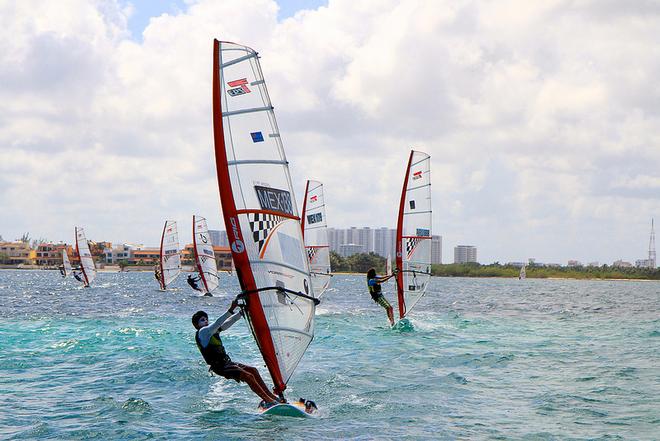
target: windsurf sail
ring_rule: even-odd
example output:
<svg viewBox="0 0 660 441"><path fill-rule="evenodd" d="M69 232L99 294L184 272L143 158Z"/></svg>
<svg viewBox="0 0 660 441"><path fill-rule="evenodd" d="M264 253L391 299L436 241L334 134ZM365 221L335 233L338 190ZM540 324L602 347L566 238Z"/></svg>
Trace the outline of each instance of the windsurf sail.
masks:
<svg viewBox="0 0 660 441"><path fill-rule="evenodd" d="M69 259L68 256L66 248L62 250L62 254L64 273L64 277L71 275L73 270Z"/></svg>
<svg viewBox="0 0 660 441"><path fill-rule="evenodd" d="M181 262L178 235L177 225L176 221L168 221L165 222L161 239L160 254L160 286L163 291L177 278L181 271Z"/></svg>
<svg viewBox="0 0 660 441"><path fill-rule="evenodd" d="M318 302L313 293L308 262L287 161L269 95L263 77L257 52L247 46L214 40L213 61L213 121L216 165L222 209L233 260L242 290L243 311L273 381L275 393L282 394L288 382L313 338L315 309Z"/></svg>
<svg viewBox="0 0 660 441"><path fill-rule="evenodd" d="M386 275L388 276L392 274L392 264L391 255L388 254L386 261Z"/></svg>
<svg viewBox="0 0 660 441"><path fill-rule="evenodd" d="M80 260L80 269L82 273L84 286L89 287L96 276L96 270L86 237L85 236L83 228L75 227L76 243L76 250Z"/></svg>
<svg viewBox="0 0 660 441"><path fill-rule="evenodd" d="M521 280L526 278L526 267L527 266L523 265L520 270L519 277Z"/></svg>
<svg viewBox="0 0 660 441"><path fill-rule="evenodd" d="M424 152L411 151L405 176L400 203L396 235L396 255L398 304L399 308L399 316L402 320L426 292L431 274L431 226L432 220L430 170L430 156Z"/></svg>
<svg viewBox="0 0 660 441"><path fill-rule="evenodd" d="M305 247L310 266L312 286L315 297L319 298L327 288L332 277L331 270L325 205L323 188L323 184L317 181L312 181L308 180L306 186L305 195L301 220Z"/></svg>
<svg viewBox="0 0 660 441"><path fill-rule="evenodd" d="M206 219L200 216L193 215L193 249L195 260L197 270L201 278L205 294L210 293L218 287L218 272L213 247L208 230Z"/></svg>

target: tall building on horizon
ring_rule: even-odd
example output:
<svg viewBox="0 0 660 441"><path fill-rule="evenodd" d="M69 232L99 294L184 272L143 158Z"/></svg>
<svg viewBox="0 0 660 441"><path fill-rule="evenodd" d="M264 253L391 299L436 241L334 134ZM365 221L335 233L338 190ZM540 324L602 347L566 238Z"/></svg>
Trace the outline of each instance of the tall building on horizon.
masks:
<svg viewBox="0 0 660 441"><path fill-rule="evenodd" d="M442 264L442 236L438 235L432 235L431 244L431 264Z"/></svg>
<svg viewBox="0 0 660 441"><path fill-rule="evenodd" d="M454 263L464 263L477 262L477 249L475 246L465 245L459 245L454 248Z"/></svg>
<svg viewBox="0 0 660 441"><path fill-rule="evenodd" d="M649 245L648 257L649 263L649 267L653 269L656 269L656 258L655 241L654 224L654 220L652 217L651 230Z"/></svg>

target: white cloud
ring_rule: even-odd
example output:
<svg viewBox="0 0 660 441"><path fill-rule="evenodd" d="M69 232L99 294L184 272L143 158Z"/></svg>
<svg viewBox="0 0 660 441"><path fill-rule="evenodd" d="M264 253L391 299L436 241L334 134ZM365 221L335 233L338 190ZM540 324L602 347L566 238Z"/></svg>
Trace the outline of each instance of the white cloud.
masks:
<svg viewBox="0 0 660 441"><path fill-rule="evenodd" d="M155 243L164 218L177 218L184 226L193 212L206 216L212 229L221 227L214 167L210 105L212 38L236 41L259 50L299 197L308 176L325 182L331 225L394 226L405 160L411 147L431 153L436 231L444 236L445 260L451 260L451 247L459 242L477 245L483 261L524 259L604 261L643 257L648 218L660 212L658 169L660 162L660 89L655 85L660 69L660 53L656 31L660 10L651 3L537 1L533 2L337 1L277 22L277 4L269 0L225 2L193 1L180 14L152 17L140 43L130 39L127 25L133 10L116 2L8 2L0 5L0 36L5 43L0 56L0 173L0 234L11 239L24 231L58 240L71 240L73 223L84 224L91 239Z"/></svg>

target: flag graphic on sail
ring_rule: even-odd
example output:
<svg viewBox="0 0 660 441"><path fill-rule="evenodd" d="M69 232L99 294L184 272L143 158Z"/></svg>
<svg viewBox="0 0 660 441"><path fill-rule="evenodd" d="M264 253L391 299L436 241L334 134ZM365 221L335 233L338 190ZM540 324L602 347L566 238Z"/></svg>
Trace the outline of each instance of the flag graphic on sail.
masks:
<svg viewBox="0 0 660 441"><path fill-rule="evenodd" d="M181 261L178 234L177 222L169 220L165 222L161 239L160 254L160 287L164 290L171 285L181 272Z"/></svg>
<svg viewBox="0 0 660 441"><path fill-rule="evenodd" d="M73 270L69 259L68 256L66 248L65 248L63 249L62 250L62 257L63 261L64 275L65 277L71 275Z"/></svg>
<svg viewBox="0 0 660 441"><path fill-rule="evenodd" d="M397 289L398 295L399 317L404 318L425 293L430 280L431 264L431 225L432 221L431 198L430 169L430 156L424 152L411 151L405 176L400 203L397 226L396 247Z"/></svg>
<svg viewBox="0 0 660 441"><path fill-rule="evenodd" d="M210 293L218 287L218 274L215 255L208 230L206 219L200 216L193 215L193 249L195 260L197 270L201 278L205 293Z"/></svg>
<svg viewBox="0 0 660 441"><path fill-rule="evenodd" d="M83 228L75 227L76 243L76 250L80 259L80 266L85 287L89 287L96 276L96 269Z"/></svg>
<svg viewBox="0 0 660 441"><path fill-rule="evenodd" d="M317 301L312 291L308 261L303 243L301 226L295 202L288 165L269 95L263 77L257 53L251 48L237 44L215 40L213 58L213 118L216 166L223 214L233 259L242 289L245 316L274 383L276 392L281 394L314 336L314 315Z"/></svg>
<svg viewBox="0 0 660 441"><path fill-rule="evenodd" d="M311 272L312 287L316 297L320 297L327 288L330 282L332 276L331 272L324 193L323 188L323 184L317 181L308 180L306 186L301 222L303 226L304 241Z"/></svg>

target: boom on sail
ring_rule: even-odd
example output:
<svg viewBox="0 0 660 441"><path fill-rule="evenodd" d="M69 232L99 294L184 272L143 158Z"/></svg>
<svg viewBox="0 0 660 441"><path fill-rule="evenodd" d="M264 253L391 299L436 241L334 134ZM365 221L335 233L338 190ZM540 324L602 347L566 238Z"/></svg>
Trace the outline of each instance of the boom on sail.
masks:
<svg viewBox="0 0 660 441"><path fill-rule="evenodd" d="M399 316L402 320L426 292L430 278L431 268L431 226L432 220L430 170L430 156L424 152L411 151L405 176L400 203L396 235L396 251L397 285Z"/></svg>
<svg viewBox="0 0 660 441"><path fill-rule="evenodd" d="M247 46L214 40L213 61L213 121L216 165L222 209L232 255L242 291L240 297L245 316L274 383L276 393L282 394L288 382L313 338L315 308L318 300L313 293L308 262L303 243L302 232L287 162L272 106L262 73L257 52Z"/></svg>

